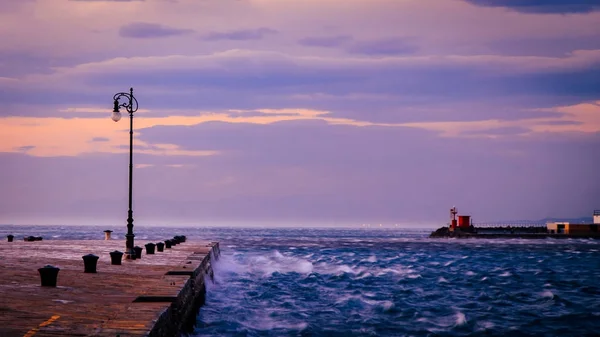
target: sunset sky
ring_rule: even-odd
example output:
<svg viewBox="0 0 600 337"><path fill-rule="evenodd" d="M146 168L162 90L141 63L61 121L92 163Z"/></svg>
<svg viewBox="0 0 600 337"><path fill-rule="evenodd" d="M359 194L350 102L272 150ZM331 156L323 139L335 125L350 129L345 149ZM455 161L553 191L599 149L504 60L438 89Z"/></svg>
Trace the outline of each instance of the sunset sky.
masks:
<svg viewBox="0 0 600 337"><path fill-rule="evenodd" d="M134 224L222 224L351 225L365 223L435 225L447 222L449 208L456 205L460 213L472 214L474 221L590 216L593 209L600 209L600 0L123 0L0 0L0 224L124 224L127 216L128 119L115 123L110 119L113 94L133 88L141 107L134 118Z"/></svg>

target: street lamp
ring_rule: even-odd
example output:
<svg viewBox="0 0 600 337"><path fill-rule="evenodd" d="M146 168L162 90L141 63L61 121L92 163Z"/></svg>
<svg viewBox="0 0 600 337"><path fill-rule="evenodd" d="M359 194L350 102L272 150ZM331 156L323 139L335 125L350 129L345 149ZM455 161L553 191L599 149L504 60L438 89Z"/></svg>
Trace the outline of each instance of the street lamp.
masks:
<svg viewBox="0 0 600 337"><path fill-rule="evenodd" d="M133 115L138 109L138 103L133 94L133 88L130 88L130 93L125 93L123 92L115 94L113 98L114 102L114 106L113 113L111 117L113 121L118 122L121 118L121 114L119 110L120 107L124 107L129 114L130 118L130 129L129 133L130 137L129 166L129 204L127 224L126 245L125 258L134 260L136 256L134 249L133 221L132 200L132 180L133 168L132 164L133 158ZM121 98L125 98L124 103L120 103Z"/></svg>

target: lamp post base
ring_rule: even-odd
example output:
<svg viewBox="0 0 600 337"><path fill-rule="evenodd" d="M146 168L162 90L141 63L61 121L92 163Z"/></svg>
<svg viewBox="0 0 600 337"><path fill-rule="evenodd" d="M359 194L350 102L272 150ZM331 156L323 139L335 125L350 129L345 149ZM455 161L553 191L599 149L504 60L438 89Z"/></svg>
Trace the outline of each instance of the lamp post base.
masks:
<svg viewBox="0 0 600 337"><path fill-rule="evenodd" d="M135 235L133 234L127 234L125 235L126 239L125 260L135 260L136 256L134 248L134 239Z"/></svg>
<svg viewBox="0 0 600 337"><path fill-rule="evenodd" d="M124 254L126 260L134 260L136 259L136 255L134 249L130 250L128 248Z"/></svg>

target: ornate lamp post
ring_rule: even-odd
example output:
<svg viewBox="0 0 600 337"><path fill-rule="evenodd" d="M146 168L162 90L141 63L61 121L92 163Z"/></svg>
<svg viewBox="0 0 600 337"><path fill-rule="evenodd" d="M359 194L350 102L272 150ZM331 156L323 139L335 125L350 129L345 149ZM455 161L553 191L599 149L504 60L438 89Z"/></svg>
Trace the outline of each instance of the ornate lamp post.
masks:
<svg viewBox="0 0 600 337"><path fill-rule="evenodd" d="M120 107L124 107L129 114L130 118L130 141L129 164L129 204L127 224L126 244L125 259L135 259L136 255L134 249L133 219L132 202L132 180L133 168L132 164L133 154L133 115L138 109L138 103L133 94L133 88L130 88L130 92L128 94L123 92L115 94L113 98L114 102L114 106L113 113L111 117L113 121L118 122L121 118L121 114L119 110ZM123 103L119 100L125 98Z"/></svg>

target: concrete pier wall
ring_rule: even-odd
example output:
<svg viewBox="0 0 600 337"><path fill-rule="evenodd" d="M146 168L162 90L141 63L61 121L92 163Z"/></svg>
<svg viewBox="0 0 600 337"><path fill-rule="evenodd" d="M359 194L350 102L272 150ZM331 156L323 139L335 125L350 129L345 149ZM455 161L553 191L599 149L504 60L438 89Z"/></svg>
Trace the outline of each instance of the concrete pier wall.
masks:
<svg viewBox="0 0 600 337"><path fill-rule="evenodd" d="M214 242L212 249L208 255L197 254L195 253L189 256L185 263L192 265L191 261L197 260L201 260L200 264L191 274L176 298L167 309L163 311L151 330L148 335L150 337L164 337L177 336L183 333L188 333L192 332L197 314L201 306L205 304L206 286L206 281L207 277L212 279L214 271L212 269L212 261L216 261L220 255L219 244ZM183 272L181 269L175 271ZM185 269L185 265L180 268Z"/></svg>

